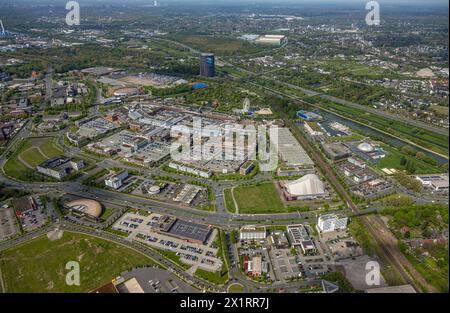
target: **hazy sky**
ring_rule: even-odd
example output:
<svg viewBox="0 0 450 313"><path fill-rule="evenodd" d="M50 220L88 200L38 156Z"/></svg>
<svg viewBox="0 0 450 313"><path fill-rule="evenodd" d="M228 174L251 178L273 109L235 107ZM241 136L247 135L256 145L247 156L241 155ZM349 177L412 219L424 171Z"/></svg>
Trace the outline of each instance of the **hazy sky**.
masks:
<svg viewBox="0 0 450 313"><path fill-rule="evenodd" d="M292 3L331 3L335 4L342 3L348 3L355 4L359 3L364 4L370 0L159 0L160 3L206 3L210 4L239 3L263 3L267 4ZM432 4L430 3L439 4L448 4L448 0L377 0L380 4L384 3L395 4L408 4L413 3ZM153 0L79 0L79 2L94 2L107 4L111 2L129 4L134 2L142 4L143 3L153 4ZM0 3L29 2L40 3L38 2L53 3L65 3L69 0L0 0Z"/></svg>

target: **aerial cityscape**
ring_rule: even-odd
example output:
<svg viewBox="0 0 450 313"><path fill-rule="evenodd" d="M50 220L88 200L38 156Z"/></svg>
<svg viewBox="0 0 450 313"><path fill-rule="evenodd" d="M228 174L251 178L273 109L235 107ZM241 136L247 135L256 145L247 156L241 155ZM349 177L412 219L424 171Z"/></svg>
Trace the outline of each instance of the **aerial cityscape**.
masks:
<svg viewBox="0 0 450 313"><path fill-rule="evenodd" d="M240 1L178 0L44 1L0 0L0 293L84 293L213 294L404 293L448 293L449 189L449 26L447 1L405 1L269 0ZM249 298L238 305L242 308L269 308L268 298ZM193 297L180 304L180 308L203 306Z"/></svg>

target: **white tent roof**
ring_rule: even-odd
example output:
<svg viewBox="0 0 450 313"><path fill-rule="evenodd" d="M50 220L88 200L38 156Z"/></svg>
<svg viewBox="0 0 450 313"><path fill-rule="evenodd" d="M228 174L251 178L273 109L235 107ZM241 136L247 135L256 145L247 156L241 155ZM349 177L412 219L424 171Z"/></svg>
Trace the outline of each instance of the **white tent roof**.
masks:
<svg viewBox="0 0 450 313"><path fill-rule="evenodd" d="M286 186L287 190L291 195L296 196L307 196L322 195L326 193L324 183L320 180L318 176L314 174L309 174L295 181L290 183Z"/></svg>

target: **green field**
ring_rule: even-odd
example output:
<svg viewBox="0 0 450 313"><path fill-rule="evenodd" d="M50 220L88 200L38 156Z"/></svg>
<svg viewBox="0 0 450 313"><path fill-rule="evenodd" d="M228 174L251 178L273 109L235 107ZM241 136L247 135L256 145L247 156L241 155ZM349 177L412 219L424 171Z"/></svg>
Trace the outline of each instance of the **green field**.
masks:
<svg viewBox="0 0 450 313"><path fill-rule="evenodd" d="M246 42L246 41L237 39L232 37L218 36L196 35L190 35L186 36L176 36L175 40L180 41L183 43L196 48L203 51L209 51L217 54L226 55L232 55L238 53L256 53L264 50L264 48L268 48L261 45L257 45Z"/></svg>
<svg viewBox="0 0 450 313"><path fill-rule="evenodd" d="M42 292L89 292L109 282L124 271L130 270L135 267L156 264L150 259L132 250L105 240L85 235L65 232L61 240L51 241L45 236L39 238L14 248L5 251L0 254L0 263L7 292L23 292L27 293ZM65 276L69 271L65 269L66 263L70 261L77 261L80 265L80 286L67 286Z"/></svg>
<svg viewBox="0 0 450 313"><path fill-rule="evenodd" d="M231 189L225 189L224 192L224 197L225 203L227 210L233 213L236 213L236 208L233 201L231 191Z"/></svg>
<svg viewBox="0 0 450 313"><path fill-rule="evenodd" d="M396 149L385 146L382 148L387 152L387 156L379 161L376 166L380 169L386 168L390 169L405 170L405 166L400 163L403 156L408 161L413 163L416 170L415 173L418 174L424 174L439 173L443 171L437 166L432 165L417 159L417 158L405 155L400 151Z"/></svg>
<svg viewBox="0 0 450 313"><path fill-rule="evenodd" d="M431 109L433 111L440 116L449 116L449 107L443 106L432 106Z"/></svg>
<svg viewBox="0 0 450 313"><path fill-rule="evenodd" d="M13 153L4 166L4 170L7 175L22 181L33 181L38 180L39 175L34 172L35 167L50 158L61 155L63 152L54 145L55 137L41 137L37 138L31 138L27 139L23 142L18 150Z"/></svg>
<svg viewBox="0 0 450 313"><path fill-rule="evenodd" d="M283 204L279 194L275 187L273 182L267 182L269 183L264 183L254 186L235 188L233 192L237 203L239 207L239 214L257 214L280 213L288 212L287 208Z"/></svg>
<svg viewBox="0 0 450 313"><path fill-rule="evenodd" d="M195 273L196 276L212 283L219 286L225 284L228 280L229 278L228 271L209 272L210 271L203 270L199 268Z"/></svg>
<svg viewBox="0 0 450 313"><path fill-rule="evenodd" d="M243 293L244 291L244 287L240 284L235 283L235 284L230 285L228 288L228 293Z"/></svg>
<svg viewBox="0 0 450 313"><path fill-rule="evenodd" d="M111 217L116 211L116 210L111 208L107 208L105 209L104 209L101 216L100 217L102 221L107 221L109 217Z"/></svg>
<svg viewBox="0 0 450 313"><path fill-rule="evenodd" d="M409 125L396 121L387 119L380 116L368 113L362 110L353 108L329 101L321 99L322 105L325 108L353 119L399 137L407 139L421 146L443 154L448 155L449 151L449 146L448 137Z"/></svg>

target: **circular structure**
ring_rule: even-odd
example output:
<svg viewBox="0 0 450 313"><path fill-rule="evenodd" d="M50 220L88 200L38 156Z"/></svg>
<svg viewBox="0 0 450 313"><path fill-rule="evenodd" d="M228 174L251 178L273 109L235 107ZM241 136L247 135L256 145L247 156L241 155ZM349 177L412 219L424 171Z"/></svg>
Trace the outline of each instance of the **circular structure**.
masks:
<svg viewBox="0 0 450 313"><path fill-rule="evenodd" d="M230 285L229 285L227 289L227 292L230 293L244 293L245 290L243 285L242 285L238 283L234 283Z"/></svg>
<svg viewBox="0 0 450 313"><path fill-rule="evenodd" d="M71 201L65 204L66 207L70 209L95 218L99 218L101 216L102 212L102 207L100 203L94 200L86 199L81 199L77 200Z"/></svg>
<svg viewBox="0 0 450 313"><path fill-rule="evenodd" d="M148 194L155 195L155 194L159 194L160 192L160 187L155 185L153 186L151 186L148 190Z"/></svg>
<svg viewBox="0 0 450 313"><path fill-rule="evenodd" d="M359 150L363 152L370 152L374 151L374 146L369 143L366 142L362 143L357 147L358 149Z"/></svg>
<svg viewBox="0 0 450 313"><path fill-rule="evenodd" d="M158 186L154 185L155 186L151 186L150 189L149 187L147 192L151 195L155 195L158 194L161 190L162 189Z"/></svg>
<svg viewBox="0 0 450 313"><path fill-rule="evenodd" d="M119 88L115 90L114 91L114 96L119 97L130 96L139 94L139 90L137 88L133 87L122 87L124 88Z"/></svg>

